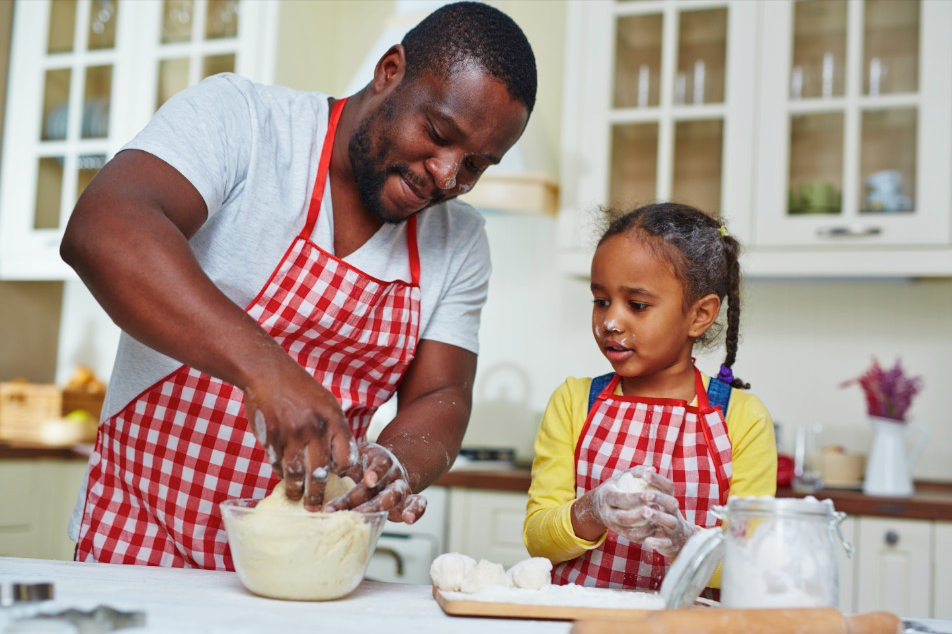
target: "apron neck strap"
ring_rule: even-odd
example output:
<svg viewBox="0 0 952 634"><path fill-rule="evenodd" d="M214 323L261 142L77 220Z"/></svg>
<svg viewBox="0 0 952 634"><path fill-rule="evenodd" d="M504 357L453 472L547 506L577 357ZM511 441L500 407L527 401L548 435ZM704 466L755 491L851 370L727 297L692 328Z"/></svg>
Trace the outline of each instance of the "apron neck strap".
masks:
<svg viewBox="0 0 952 634"><path fill-rule="evenodd" d="M710 408L707 392L704 386L702 375L695 365L694 369L695 381L695 390L697 402L697 406L699 410L705 410ZM599 392L595 398L605 399L613 395L620 381L620 376L616 373L607 384L604 389Z"/></svg>
<svg viewBox="0 0 952 634"><path fill-rule="evenodd" d="M702 375L695 365L694 371L695 375L695 386L698 411L703 411L710 408L707 392L704 386Z"/></svg>
<svg viewBox="0 0 952 634"><path fill-rule="evenodd" d="M316 178L314 183L305 226L299 236L307 239L311 236L319 214L322 199L326 182L338 124L347 98L343 98L336 101L331 110L327 130L323 144Z"/></svg>

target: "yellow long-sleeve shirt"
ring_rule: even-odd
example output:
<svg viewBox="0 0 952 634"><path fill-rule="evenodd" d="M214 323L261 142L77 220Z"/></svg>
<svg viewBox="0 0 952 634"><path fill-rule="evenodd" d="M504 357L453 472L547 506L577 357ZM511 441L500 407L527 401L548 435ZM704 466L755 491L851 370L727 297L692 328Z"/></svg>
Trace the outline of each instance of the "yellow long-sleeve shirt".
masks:
<svg viewBox="0 0 952 634"><path fill-rule="evenodd" d="M548 403L535 443L527 514L524 524L524 541L531 556L545 557L556 563L574 559L604 542L605 534L593 542L575 536L571 520L571 508L576 499L576 478L575 449L588 413L589 391L592 379L570 377L555 390ZM726 420L732 451L732 474L729 496L776 495L777 455L773 425L768 411L757 396L735 388L731 394ZM711 378L702 374L705 389ZM716 577L711 583L718 585Z"/></svg>

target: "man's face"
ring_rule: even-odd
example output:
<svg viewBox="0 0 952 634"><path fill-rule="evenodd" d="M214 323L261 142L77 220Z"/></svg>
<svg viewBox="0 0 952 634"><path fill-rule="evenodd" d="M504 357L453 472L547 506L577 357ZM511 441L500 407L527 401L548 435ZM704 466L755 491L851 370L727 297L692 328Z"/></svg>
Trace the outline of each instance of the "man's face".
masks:
<svg viewBox="0 0 952 634"><path fill-rule="evenodd" d="M349 143L349 152L360 200L375 217L385 222L402 222L419 211L469 191L486 168L498 162L518 139L528 119L526 107L520 102L511 99L504 84L476 67L462 67L445 78L428 72L411 80L406 80L382 97L380 106L359 123Z"/></svg>

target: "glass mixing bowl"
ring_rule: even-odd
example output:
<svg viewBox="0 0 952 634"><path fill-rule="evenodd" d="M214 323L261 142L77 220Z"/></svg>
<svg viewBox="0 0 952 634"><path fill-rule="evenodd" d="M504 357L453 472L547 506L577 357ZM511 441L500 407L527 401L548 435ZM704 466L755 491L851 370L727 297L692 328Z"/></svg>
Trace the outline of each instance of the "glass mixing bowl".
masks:
<svg viewBox="0 0 952 634"><path fill-rule="evenodd" d="M355 589L362 580L387 518L387 512L359 513L354 511L310 512L301 508L256 510L259 499L232 499L220 504L228 541L237 573L244 586L253 593L271 598L291 600L328 600L343 597Z"/></svg>

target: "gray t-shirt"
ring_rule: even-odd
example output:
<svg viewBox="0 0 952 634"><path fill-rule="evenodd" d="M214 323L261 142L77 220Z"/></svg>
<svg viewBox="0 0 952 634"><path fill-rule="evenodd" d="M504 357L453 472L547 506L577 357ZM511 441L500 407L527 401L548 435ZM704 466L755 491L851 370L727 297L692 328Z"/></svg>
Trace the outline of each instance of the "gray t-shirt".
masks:
<svg viewBox="0 0 952 634"><path fill-rule="evenodd" d="M121 149L140 149L158 157L178 170L201 194L208 208L208 219L189 242L203 270L229 298L244 309L256 296L304 225L328 121L327 95L256 84L232 73L213 76L171 98L133 140ZM489 249L482 216L468 204L455 200L428 209L416 217L421 276L420 338L448 343L477 353L480 311L486 300L491 269ZM149 387L178 368L182 363L155 351L122 332L103 410L103 419L111 417ZM406 223L385 225L345 261L379 280L410 280ZM333 254L333 194L328 177L318 221L311 238L318 246ZM85 497L85 484L70 522L69 534L76 540Z"/></svg>
<svg viewBox="0 0 952 634"><path fill-rule="evenodd" d="M327 95L256 84L231 73L209 78L168 100L145 129L123 148L147 151L173 166L194 185L207 203L209 218L191 240L191 246L202 268L225 294L243 308L252 301L304 225L328 119ZM421 271L420 336L478 352L479 313L486 300L491 265L483 217L470 206L455 200L428 209L417 218ZM181 364L122 334L103 412L104 418L112 416L148 387L176 369ZM343 260L374 277L383 280L410 279L405 223L384 225L370 240ZM311 238L322 248L333 253L332 193L328 179L318 222Z"/></svg>

